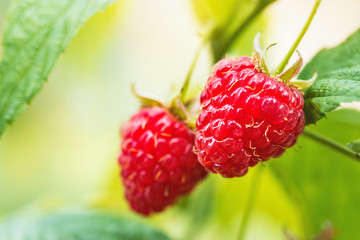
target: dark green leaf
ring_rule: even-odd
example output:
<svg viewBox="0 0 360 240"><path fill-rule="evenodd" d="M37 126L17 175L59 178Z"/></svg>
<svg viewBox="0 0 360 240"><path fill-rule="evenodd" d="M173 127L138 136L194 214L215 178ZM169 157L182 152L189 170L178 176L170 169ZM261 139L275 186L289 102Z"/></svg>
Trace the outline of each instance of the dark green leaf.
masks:
<svg viewBox="0 0 360 240"><path fill-rule="evenodd" d="M350 149L357 153L360 153L360 139L356 140L356 141L346 144Z"/></svg>
<svg viewBox="0 0 360 240"><path fill-rule="evenodd" d="M150 227L136 221L104 212L86 211L78 211L76 212L60 212L49 215L39 216L32 215L18 216L12 218L0 224L0 239L13 240L84 240L159 240L168 240L168 237L156 230Z"/></svg>
<svg viewBox="0 0 360 240"><path fill-rule="evenodd" d="M306 66L299 76L299 79L310 79L316 71L317 77L313 85L305 92L305 105L304 105L306 120L307 124L315 123L319 120L324 117L326 113L335 109L340 106L340 103L345 102L360 101L360 29L353 34L344 42L339 46L329 49L325 49L319 52Z"/></svg>
<svg viewBox="0 0 360 240"><path fill-rule="evenodd" d="M4 55L0 67L0 135L2 134L7 124L12 123L17 115L21 112L26 103L30 103L34 96L38 93L49 74L59 56L65 49L84 22L98 11L103 9L108 5L117 0L83 0L79 1L67 0L23 0L21 1L15 1L11 7L8 16L8 25L3 37Z"/></svg>

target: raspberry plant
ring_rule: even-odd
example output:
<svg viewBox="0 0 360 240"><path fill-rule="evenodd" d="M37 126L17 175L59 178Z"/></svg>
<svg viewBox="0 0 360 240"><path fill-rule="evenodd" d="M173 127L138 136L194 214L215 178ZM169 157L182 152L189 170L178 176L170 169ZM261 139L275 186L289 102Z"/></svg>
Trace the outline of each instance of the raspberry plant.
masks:
<svg viewBox="0 0 360 240"><path fill-rule="evenodd" d="M356 31L338 46L322 50L302 68L303 62L300 52L294 62L290 60L308 28L321 2L317 0L306 23L281 63L274 70L268 67L265 55L276 44L271 44L264 50L260 49L259 37L256 37L253 56L244 56L245 43L262 29L255 23L265 8L277 1L273 0L244 1L236 0L222 1L201 0L192 2L202 24L201 43L182 86L168 102L161 102L135 94L143 105L140 109L133 108L134 116L122 123L120 151L118 161L120 168L116 177L116 187L122 180L123 189L119 190L125 197L110 196L117 205L105 204L107 210L126 210L128 206L118 206L125 199L134 211L147 216L157 224L184 218L188 219L189 225L181 235L182 239L196 239L198 232L213 232L212 226L222 226L221 239L229 235L229 226L234 227L232 215L241 216L240 228L231 229L239 239L246 239L255 204L262 204L260 208L268 213L281 212L282 204L271 200L275 184L282 188L288 199L299 214L294 232L287 217L279 221L287 228L281 236L287 239L355 239L360 238L356 220L360 211L358 204L360 197L357 188L360 153L358 114L354 111L334 111L348 103L360 101L360 47L360 30ZM24 0L14 1L10 9L3 39L3 55L0 64L0 136L41 89L57 60L81 26L90 17L116 0L56 1ZM0 223L0 239L63 239L92 237L106 239L170 239L166 235L132 219L131 213L122 214L105 211L62 209L49 212L36 208L29 211L21 211L5 218ZM205 49L209 50L208 57L214 66L207 79L203 76L201 89L190 82L195 76L194 71ZM95 200L97 206L101 205L106 197ZM264 177L269 181L265 190ZM271 191L264 199L264 191ZM206 176L207 180L195 187ZM221 208L229 214L224 217ZM240 177L226 180L221 178ZM253 34L248 28L255 28ZM216 222L210 223L210 216ZM258 224L258 229L266 226Z"/></svg>

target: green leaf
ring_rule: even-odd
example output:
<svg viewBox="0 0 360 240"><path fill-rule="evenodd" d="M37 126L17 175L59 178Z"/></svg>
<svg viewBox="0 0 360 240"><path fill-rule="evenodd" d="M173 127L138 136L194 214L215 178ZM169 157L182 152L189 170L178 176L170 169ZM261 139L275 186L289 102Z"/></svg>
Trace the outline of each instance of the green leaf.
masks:
<svg viewBox="0 0 360 240"><path fill-rule="evenodd" d="M322 118L326 116L326 113L335 109L340 106L340 103L345 102L360 101L360 28L344 42L338 46L330 49L325 49L320 51L306 66L299 76L299 79L310 79L316 71L317 77L313 85L305 92L305 103L304 107L307 124L315 123Z"/></svg>
<svg viewBox="0 0 360 240"><path fill-rule="evenodd" d="M360 153L360 139L357 140L353 142L349 143L345 144L352 150L357 153Z"/></svg>
<svg viewBox="0 0 360 240"><path fill-rule="evenodd" d="M0 239L13 240L65 240L83 240L139 240L168 240L169 238L162 233L152 228L134 220L99 211L87 211L86 210L73 212L59 212L41 216L32 214L18 215L0 224Z"/></svg>
<svg viewBox="0 0 360 240"><path fill-rule="evenodd" d="M282 158L269 161L268 163L282 185L297 206L302 217L305 231L308 239L318 233L329 221L333 226L337 233L336 240L360 239L360 230L357 222L352 219L358 219L360 211L360 193L358 185L360 182L360 164L352 159L345 156L340 153L310 139L303 136L299 138L297 145L287 150ZM360 112L345 110L331 112L328 120L319 122L317 127L312 126L310 127L342 143L349 142L349 140L358 137L360 133L360 121L352 124L344 124L346 119L360 119Z"/></svg>
<svg viewBox="0 0 360 240"><path fill-rule="evenodd" d="M9 11L7 28L4 34L3 43L4 56L0 64L0 135L2 135L7 124L11 124L15 118L23 109L25 104L30 103L33 98L40 90L61 53L65 50L67 46L84 22L98 11L103 9L117 0L83 0L79 1L67 0L24 0L20 1L14 1Z"/></svg>
<svg viewBox="0 0 360 240"><path fill-rule="evenodd" d="M271 3L277 0L258 0L249 2L241 0L220 1L214 0L192 0L193 7L196 15L204 30L205 31L210 31L210 42L214 60L214 63L223 58L226 53L242 35L247 29L256 19L259 14ZM251 35L250 40L256 35Z"/></svg>
<svg viewBox="0 0 360 240"><path fill-rule="evenodd" d="M190 0L196 17L201 26L205 28L209 25L223 25L228 19L235 6L238 4L242 4L241 1L237 0L220 1L214 0Z"/></svg>

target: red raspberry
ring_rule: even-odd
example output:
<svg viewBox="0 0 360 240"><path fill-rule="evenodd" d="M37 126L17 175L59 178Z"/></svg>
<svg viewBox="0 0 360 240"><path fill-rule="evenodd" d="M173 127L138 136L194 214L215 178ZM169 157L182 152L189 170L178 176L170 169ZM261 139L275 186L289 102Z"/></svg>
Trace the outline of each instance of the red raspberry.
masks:
<svg viewBox="0 0 360 240"><path fill-rule="evenodd" d="M298 90L276 80L259 71L250 57L241 57L236 59L223 59L214 66L213 70L201 95L201 112L196 123L198 131L196 137L196 145L200 163L212 172L219 173L224 177L244 176L250 167L254 166L260 161L265 161L271 158L280 157L286 149L294 145L304 128L303 98Z"/></svg>
<svg viewBox="0 0 360 240"><path fill-rule="evenodd" d="M141 109L123 126L122 131L123 140L121 146L122 152L119 156L118 161L122 169L121 174L125 189L125 195L130 204L132 209L141 214L147 215L153 212L160 212L166 207L173 204L176 200L178 196L189 193L200 180L206 176L207 172L198 162L197 157L193 152L194 144L194 135L182 122L177 120L164 109L156 107Z"/></svg>

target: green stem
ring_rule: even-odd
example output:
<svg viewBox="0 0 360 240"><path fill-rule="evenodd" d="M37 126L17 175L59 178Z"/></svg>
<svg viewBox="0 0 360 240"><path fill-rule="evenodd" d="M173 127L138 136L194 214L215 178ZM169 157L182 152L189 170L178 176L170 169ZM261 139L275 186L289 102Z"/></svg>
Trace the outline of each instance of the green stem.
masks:
<svg viewBox="0 0 360 240"><path fill-rule="evenodd" d="M196 51L195 55L193 59L190 67L187 74L180 91L180 97L179 97L181 102L184 103L186 99L186 95L188 90L191 78L195 68L197 62L201 52L203 46L205 45L209 38L208 37L208 33L203 39L200 44Z"/></svg>
<svg viewBox="0 0 360 240"><path fill-rule="evenodd" d="M353 151L344 145L333 140L311 129L307 128L306 128L303 135L313 139L314 140L327 146L347 156L354 159L359 162L360 162L360 154Z"/></svg>
<svg viewBox="0 0 360 240"><path fill-rule="evenodd" d="M285 57L278 67L277 70L277 72L278 74L282 72L287 64L289 60L299 44L309 27L312 20L321 2L321 0L316 0L312 10L306 22L297 38L290 49Z"/></svg>
<svg viewBox="0 0 360 240"><path fill-rule="evenodd" d="M238 240L244 240L245 238L245 234L249 224L250 215L254 208L257 191L259 187L259 184L261 176L262 169L265 167L261 166L258 166L257 169L257 173L256 171L253 177L252 182L252 183L250 187L250 192L242 218L240 228L238 235Z"/></svg>

